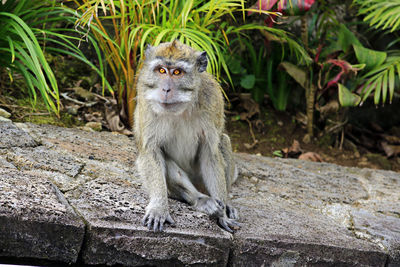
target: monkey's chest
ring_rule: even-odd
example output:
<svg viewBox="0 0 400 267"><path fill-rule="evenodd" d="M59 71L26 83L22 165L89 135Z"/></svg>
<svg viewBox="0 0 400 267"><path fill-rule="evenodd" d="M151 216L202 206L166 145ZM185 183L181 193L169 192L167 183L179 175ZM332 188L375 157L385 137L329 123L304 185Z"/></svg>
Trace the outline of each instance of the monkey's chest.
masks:
<svg viewBox="0 0 400 267"><path fill-rule="evenodd" d="M197 125L192 123L192 127L188 127L188 125L183 123L177 123L172 127L168 127L165 131L165 141L163 145L163 149L166 156L173 160L186 172L191 173L196 162L198 152L199 148L199 137L202 130Z"/></svg>

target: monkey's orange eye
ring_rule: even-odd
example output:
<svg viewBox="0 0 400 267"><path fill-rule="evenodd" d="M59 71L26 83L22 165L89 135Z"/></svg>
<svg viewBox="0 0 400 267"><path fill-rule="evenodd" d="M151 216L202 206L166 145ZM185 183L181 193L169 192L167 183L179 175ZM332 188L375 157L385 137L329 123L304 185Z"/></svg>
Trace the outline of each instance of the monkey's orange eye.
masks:
<svg viewBox="0 0 400 267"><path fill-rule="evenodd" d="M178 75L181 74L181 70L177 69L176 68L173 72L174 75Z"/></svg>
<svg viewBox="0 0 400 267"><path fill-rule="evenodd" d="M166 71L164 68L160 68L159 71L162 75L163 74L167 72Z"/></svg>

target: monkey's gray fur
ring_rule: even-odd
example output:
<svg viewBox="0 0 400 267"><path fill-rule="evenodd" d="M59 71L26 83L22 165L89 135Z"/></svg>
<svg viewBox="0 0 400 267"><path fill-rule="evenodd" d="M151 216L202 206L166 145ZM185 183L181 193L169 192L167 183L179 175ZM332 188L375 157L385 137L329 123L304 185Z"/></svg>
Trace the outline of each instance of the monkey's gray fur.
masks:
<svg viewBox="0 0 400 267"><path fill-rule="evenodd" d="M137 106L135 112L135 137L139 151L137 162L138 170L145 183L150 199L143 221L144 225L155 231L162 231L165 223L175 224L168 210L168 197L185 201L200 211L215 217L223 228L230 232L239 227L237 220L238 216L237 210L228 204L228 192L237 175L237 171L235 166L229 137L223 133L224 127L224 102L220 86L212 76L205 71L207 66L207 56L205 52L200 52L175 41L170 43L163 43L156 47L148 47L145 54L145 59L138 75L137 88Z"/></svg>

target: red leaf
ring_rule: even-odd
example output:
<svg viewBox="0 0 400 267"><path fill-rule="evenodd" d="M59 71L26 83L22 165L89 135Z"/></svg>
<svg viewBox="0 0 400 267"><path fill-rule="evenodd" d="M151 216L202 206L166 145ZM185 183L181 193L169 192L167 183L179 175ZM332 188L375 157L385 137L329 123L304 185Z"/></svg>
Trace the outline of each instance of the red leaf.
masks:
<svg viewBox="0 0 400 267"><path fill-rule="evenodd" d="M330 59L325 62L333 64L341 68L346 74L350 71L354 69L353 68L350 63L344 60L336 59Z"/></svg>
<svg viewBox="0 0 400 267"><path fill-rule="evenodd" d="M280 12L284 14L297 15L303 12L308 11L315 2L315 0L293 0L289 1L285 0L258 0L254 5L249 8L251 9L262 10L267 11ZM253 12L249 12L250 15Z"/></svg>
<svg viewBox="0 0 400 267"><path fill-rule="evenodd" d="M316 55L315 56L314 61L316 64L319 60L320 53L322 52L323 44L319 44L318 48L317 49Z"/></svg>
<svg viewBox="0 0 400 267"><path fill-rule="evenodd" d="M261 0L261 10L270 11L270 10L275 4L278 0ZM255 9L260 10L260 0L258 0L254 5L249 8L251 9Z"/></svg>
<svg viewBox="0 0 400 267"><path fill-rule="evenodd" d="M337 85L337 84L339 81L344 72L345 71L342 71L336 75L333 79L328 82L325 88L326 89L331 87L335 85Z"/></svg>

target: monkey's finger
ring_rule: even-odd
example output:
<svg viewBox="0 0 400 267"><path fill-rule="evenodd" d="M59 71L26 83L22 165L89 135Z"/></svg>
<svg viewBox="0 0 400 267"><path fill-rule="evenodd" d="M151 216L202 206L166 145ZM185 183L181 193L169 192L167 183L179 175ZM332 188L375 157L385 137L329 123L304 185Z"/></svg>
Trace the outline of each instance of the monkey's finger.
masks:
<svg viewBox="0 0 400 267"><path fill-rule="evenodd" d="M152 227L154 223L154 217L152 216L150 216L147 222L147 226L148 230L152 230L153 227Z"/></svg>
<svg viewBox="0 0 400 267"><path fill-rule="evenodd" d="M237 220L238 218L239 220L239 216L238 213L235 209L231 210L230 215L229 217L228 215L229 218Z"/></svg>
<svg viewBox="0 0 400 267"><path fill-rule="evenodd" d="M163 222L160 222L160 217L156 216L154 219L153 226L153 231L155 232L159 231L159 224Z"/></svg>
<svg viewBox="0 0 400 267"><path fill-rule="evenodd" d="M225 229L227 231L231 233L233 233L233 230L229 227L227 223L226 218L219 218L218 221L221 227Z"/></svg>
<svg viewBox="0 0 400 267"><path fill-rule="evenodd" d="M166 223L167 221L170 225L174 226L175 224L175 222L169 214L168 214L166 218Z"/></svg>
<svg viewBox="0 0 400 267"><path fill-rule="evenodd" d="M228 225L236 230L240 228L241 228L241 224L236 221L237 220L232 219L228 219L227 222Z"/></svg>
<svg viewBox="0 0 400 267"><path fill-rule="evenodd" d="M142 221L142 225L145 226L147 225L147 221L149 217L149 215L147 214L143 217Z"/></svg>
<svg viewBox="0 0 400 267"><path fill-rule="evenodd" d="M167 218L166 217L162 217L162 219L160 221L159 230L160 232L164 230L164 224L167 223Z"/></svg>
<svg viewBox="0 0 400 267"><path fill-rule="evenodd" d="M237 209L234 208L228 205L226 207L226 213L228 217L228 218L237 220L238 218L239 220L239 215Z"/></svg>
<svg viewBox="0 0 400 267"><path fill-rule="evenodd" d="M164 227L164 222L162 221L161 220L158 227L158 231L161 232L164 230L163 225Z"/></svg>
<svg viewBox="0 0 400 267"><path fill-rule="evenodd" d="M225 207L224 203L220 200L219 199L215 199L216 202L223 210Z"/></svg>

